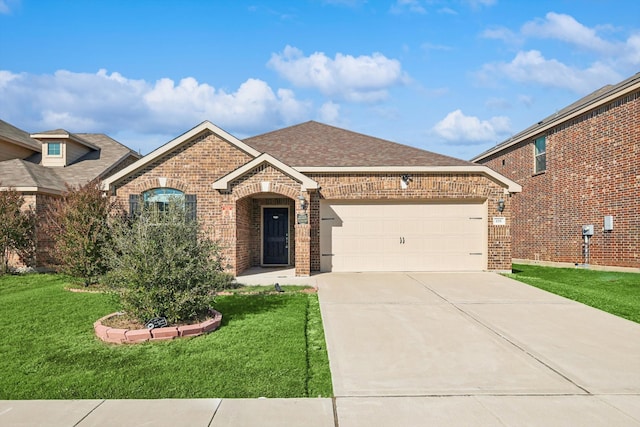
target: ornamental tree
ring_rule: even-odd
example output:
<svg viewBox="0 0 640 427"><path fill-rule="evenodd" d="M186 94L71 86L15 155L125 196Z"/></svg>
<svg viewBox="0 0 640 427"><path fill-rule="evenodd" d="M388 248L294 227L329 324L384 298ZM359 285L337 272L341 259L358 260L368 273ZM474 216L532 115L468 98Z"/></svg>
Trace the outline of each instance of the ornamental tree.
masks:
<svg viewBox="0 0 640 427"><path fill-rule="evenodd" d="M231 282L233 277L223 272L220 246L207 237L196 220L189 220L183 203L177 200L171 202L168 209L161 211L155 210L153 206L143 208L131 218L118 217L113 223L112 247L107 257L109 264L108 283L118 292L123 310L143 323L154 317L166 317L170 324L205 317L211 308L216 291L225 287Z"/></svg>
<svg viewBox="0 0 640 427"><path fill-rule="evenodd" d="M105 251L111 240L109 224L109 217L115 213L115 204L103 194L99 180L95 180L79 187L68 187L62 197L52 201L46 210L43 230L54 242L51 255L59 264L59 268L62 272L82 280L86 286L97 282L101 276L105 274L107 269L107 263L105 259Z"/></svg>
<svg viewBox="0 0 640 427"><path fill-rule="evenodd" d="M12 253L16 254L21 261L29 266L33 260L33 256L35 253L35 229L36 217L32 208L24 206L24 197L14 189L10 188L5 190L0 190L0 274L6 274L9 270L9 260Z"/></svg>

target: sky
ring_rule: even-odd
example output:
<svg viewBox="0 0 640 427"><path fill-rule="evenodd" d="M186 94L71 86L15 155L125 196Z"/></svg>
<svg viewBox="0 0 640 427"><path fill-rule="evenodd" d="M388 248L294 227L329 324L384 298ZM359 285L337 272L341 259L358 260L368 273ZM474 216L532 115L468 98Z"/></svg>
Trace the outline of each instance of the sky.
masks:
<svg viewBox="0 0 640 427"><path fill-rule="evenodd" d="M31 133L61 128L73 133L105 133L144 155L206 120L241 139L312 120L419 148L468 160L606 84L616 84L640 71L640 2L636 0L289 0L255 1L233 0L0 0L0 118Z"/></svg>

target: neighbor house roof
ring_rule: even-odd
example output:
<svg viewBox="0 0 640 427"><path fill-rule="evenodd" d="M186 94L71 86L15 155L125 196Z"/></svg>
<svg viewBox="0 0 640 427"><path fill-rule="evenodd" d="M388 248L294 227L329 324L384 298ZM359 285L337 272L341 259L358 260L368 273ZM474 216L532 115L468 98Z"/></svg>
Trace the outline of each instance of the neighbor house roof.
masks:
<svg viewBox="0 0 640 427"><path fill-rule="evenodd" d="M131 156L138 160L140 155L104 134L79 134L75 136L96 148L66 167L47 167L40 165L42 153L37 153L24 160L17 159L0 162L0 186L5 187L12 187L22 191L37 191L56 194L66 191L65 183L71 186L79 186L97 178L104 178L114 168L127 158Z"/></svg>
<svg viewBox="0 0 640 427"><path fill-rule="evenodd" d="M471 165L471 163L463 160L431 152L324 124L313 121L304 123L245 139L244 142L261 152L265 152L296 168L305 167L369 167L392 166L460 166Z"/></svg>
<svg viewBox="0 0 640 427"><path fill-rule="evenodd" d="M63 129L55 129L57 130L52 130L31 134L31 138L42 139L68 139L92 149L96 150L100 148L98 147L78 134L74 134L67 131Z"/></svg>
<svg viewBox="0 0 640 427"><path fill-rule="evenodd" d="M27 148L36 152L41 152L41 144L37 141L33 140L28 133L0 119L0 139L6 140L20 146Z"/></svg>
<svg viewBox="0 0 640 427"><path fill-rule="evenodd" d="M637 73L626 80L614 85L607 85L597 90L538 122L492 148L471 159L473 163L488 157L525 140L545 132L551 128L610 102L617 98L631 93L640 89L640 73Z"/></svg>
<svg viewBox="0 0 640 427"><path fill-rule="evenodd" d="M13 159L0 162L0 188L14 188L24 192L42 192L56 194L61 194L66 188L63 179L58 175L54 169L44 167L40 165L26 160L18 159Z"/></svg>

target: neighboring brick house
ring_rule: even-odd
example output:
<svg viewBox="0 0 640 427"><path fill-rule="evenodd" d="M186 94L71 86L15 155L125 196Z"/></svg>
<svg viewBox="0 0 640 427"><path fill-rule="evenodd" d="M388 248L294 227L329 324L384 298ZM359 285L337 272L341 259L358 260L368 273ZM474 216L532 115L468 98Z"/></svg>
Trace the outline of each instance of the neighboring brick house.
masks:
<svg viewBox="0 0 640 427"><path fill-rule="evenodd" d="M0 119L0 191L12 188L21 193L25 200L25 205L35 209L38 220L43 220L44 213L51 200L61 196L67 189L67 185L74 187L83 185L95 179L103 179L138 160L141 156L104 134L73 134L61 129L34 134L30 134ZM49 256L50 240L40 232L36 234L36 258L34 262L36 267L46 267L54 262ZM12 260L15 267L17 260Z"/></svg>
<svg viewBox="0 0 640 427"><path fill-rule="evenodd" d="M522 185L523 192L513 197L512 252L516 261L585 264L640 269L640 73L612 86L606 86L533 125L471 160L476 163L485 165ZM593 225L593 235L588 237L588 246L583 235L583 226ZM589 227L584 233L591 234Z"/></svg>
<svg viewBox="0 0 640 427"><path fill-rule="evenodd" d="M205 121L104 181L105 189L124 206L134 211L143 203L163 206L170 196L181 196L196 211L198 220L222 246L228 270L236 275L253 266L295 266L296 275L305 276L317 271L450 271L511 270L511 194L522 190L519 185L487 167L318 123L313 121L242 140Z"/></svg>

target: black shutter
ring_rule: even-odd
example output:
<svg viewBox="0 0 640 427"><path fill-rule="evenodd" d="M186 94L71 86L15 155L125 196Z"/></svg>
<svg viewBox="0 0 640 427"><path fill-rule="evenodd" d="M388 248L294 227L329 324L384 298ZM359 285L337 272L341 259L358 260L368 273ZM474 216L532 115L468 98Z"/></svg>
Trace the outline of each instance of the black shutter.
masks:
<svg viewBox="0 0 640 427"><path fill-rule="evenodd" d="M189 221L195 221L197 218L197 199L195 194L185 194L185 205L186 219Z"/></svg>
<svg viewBox="0 0 640 427"><path fill-rule="evenodd" d="M129 197L129 216L132 218L137 216L140 212L140 195L138 194L130 194Z"/></svg>

